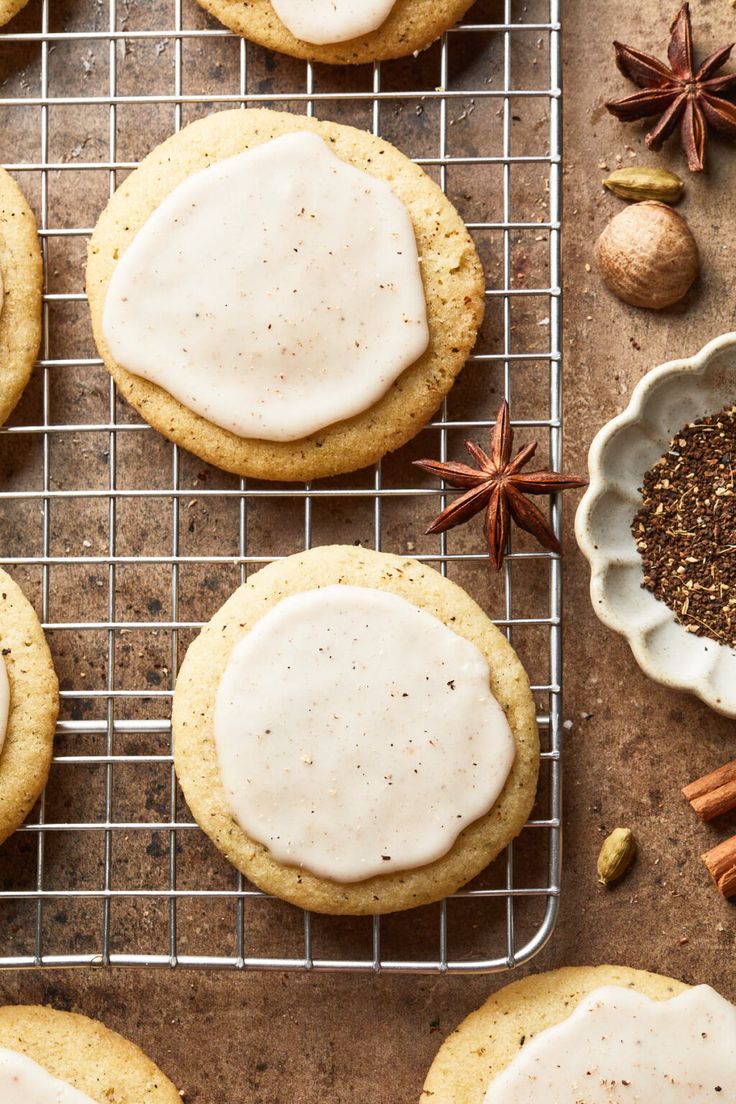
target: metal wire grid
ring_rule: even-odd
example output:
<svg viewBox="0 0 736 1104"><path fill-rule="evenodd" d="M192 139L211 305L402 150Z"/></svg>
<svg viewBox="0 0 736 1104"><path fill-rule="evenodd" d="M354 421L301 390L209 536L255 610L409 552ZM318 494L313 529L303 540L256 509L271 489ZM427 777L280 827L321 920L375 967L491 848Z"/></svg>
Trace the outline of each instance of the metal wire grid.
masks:
<svg viewBox="0 0 736 1104"><path fill-rule="evenodd" d="M40 569L39 612L53 646L55 632L104 633L106 680L99 690L75 685L62 689L61 749L55 757L50 784L28 824L19 833L26 877L0 876L0 963L4 967L99 964L218 966L241 968L441 972L499 971L525 962L541 949L553 931L558 909L561 856L561 590L558 558L537 550L511 552L504 571L504 616L496 620L509 636L520 626L536 626L548 635L549 679L532 687L549 705L538 716L543 732L544 806L524 831L544 858L537 884L521 885L515 879L514 845L496 865L497 883L464 890L439 906L428 921L430 953L416 949L417 914L394 919L389 952L381 918L347 922L369 925L364 952L348 951L338 930L324 955L316 946L315 917L304 913L289 953L277 946L278 925L293 926L296 911L276 901L265 928L266 946L252 947L253 909L266 898L241 879L223 889L182 877L181 839L200 830L182 814L170 749L120 754L117 742L131 733L145 740L171 739L167 716L143 716L152 704L168 708L172 690L116 686L115 653L122 632L170 631L172 679L180 658L180 637L203 622L180 617L180 571L191 564L213 568L237 563L240 576L281 554L275 547L248 550L249 513L261 499L303 503L303 547L313 544L313 512L321 503L347 497L372 502L374 547L382 548L383 513L391 500L411 495L431 509L438 493L428 486L385 486L380 463L367 486L266 487L246 483L224 488L198 488L197 496L235 499L238 512L238 555L185 555L180 548L182 509L192 490L181 482L181 450L170 445L170 485L120 489L118 454L123 437L133 434L146 446L153 431L139 421L121 417L113 385L109 380L107 421L59 424L51 418L50 386L53 372L99 367L97 357L55 357L51 342L50 309L85 299L82 290L45 294L39 423L6 425L1 436L41 440L40 486L0 490L5 507L14 501L36 510L41 529L39 555L5 558L9 570ZM56 240L88 237L91 227L50 225L49 192L51 175L71 169L108 173L111 195L121 173L137 164L118 158L118 111L129 103L171 104L174 130L181 128L185 105L284 104L327 117L336 100L369 102L374 134L382 133L382 110L388 101L419 98L438 104L437 156L418 158L445 188L450 166L499 165L503 183L503 212L500 221L467 222L471 231L498 230L503 242L502 285L488 288L488 300L500 299L503 330L497 351L474 354L472 362L501 370L505 395L510 395L515 371L526 361L548 366L548 414L515 423L548 431L551 465L559 467L561 457L560 294L560 77L558 0L548 0L547 18L529 23L518 0L502 0L503 20L468 21L443 37L439 53L440 81L435 91L384 90L381 64L373 65L370 91L317 91L314 66L307 64L305 85L272 92L248 91L251 45L239 42L240 93L192 96L184 92L182 48L193 41L205 52L213 40L233 37L213 24L188 29L183 22L187 0L173 0L173 23L152 29L119 28L119 6L126 0L107 0L107 29L51 30L51 0L39 0L40 31L7 32L5 42L37 44L40 51L39 95L0 97L0 109L38 108L40 143L38 159L6 165L23 180L23 173L40 174L39 219L47 288L50 246ZM61 105L108 108L108 158L72 163L50 157L51 110ZM58 94L50 78L49 56L56 44L75 40L106 43L110 85L106 94L86 97ZM50 538L52 511L58 503L74 498L105 503L109 541L106 555L56 555ZM498 101L502 123L502 152L456 158L448 152L448 104L489 96ZM155 39L174 43L173 88L170 94L120 95L118 88L119 43ZM120 619L116 609L117 573L131 564L161 565L170 572L170 619L145 621ZM66 490L56 486L52 447L66 434L106 434L109 457L109 485ZM100 570L106 574L107 606L105 618L51 620L51 570L58 566ZM449 68L451 44L456 33L503 37L503 80L500 88L452 89ZM171 502L171 547L142 557L116 553L117 523L121 501ZM132 764L166 771L168 815L152 819L116 816L114 774ZM104 802L96 817L48 817L49 793L62 766L95 767L103 779ZM80 888L52 883L47 867L47 848L63 849L86 832L102 838L101 884ZM135 833L158 833L168 844L166 884L153 888L116 882L116 861ZM482 928L489 909L501 908L504 922L492 951L453 950L449 908L460 901L476 904ZM512 103L519 97L542 98L548 110L548 147L542 154L514 155L511 148ZM548 238L548 286L521 288L512 279L512 234L518 230L544 231ZM513 219L511 178L512 165L542 163L548 175L547 219ZM512 350L512 302L519 296L538 296L548 307L549 347L544 352ZM510 54L514 34L536 32L545 42L549 78L538 88L514 88ZM544 616L515 616L512 572L540 560L549 568L548 613ZM111 937L111 910L123 902L133 911L157 906L151 946L142 952ZM55 949L53 921L78 904L86 905L82 947ZM181 947L181 909L193 901L205 910L203 945L194 954ZM420 556L446 574L454 564L485 564L483 550L451 552L443 534L437 552ZM447 404L432 425L446 457L450 431L487 429L486 418L449 419ZM544 906L541 917L519 942L517 911L530 898ZM82 699L100 706L97 719L74 719L74 705ZM225 906L235 931L219 944ZM552 502L552 523L560 534L559 503Z"/></svg>

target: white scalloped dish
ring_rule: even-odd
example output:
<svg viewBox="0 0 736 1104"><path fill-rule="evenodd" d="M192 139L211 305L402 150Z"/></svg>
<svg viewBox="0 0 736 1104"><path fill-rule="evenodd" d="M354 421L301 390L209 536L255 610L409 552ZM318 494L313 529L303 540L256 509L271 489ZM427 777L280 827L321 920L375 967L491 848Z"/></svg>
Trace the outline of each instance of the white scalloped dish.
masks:
<svg viewBox="0 0 736 1104"><path fill-rule="evenodd" d="M716 711L736 718L736 650L712 640L689 633L676 621L670 608L642 587L643 565L631 532L631 523L642 502L639 490L645 473L667 450L673 435L684 425L700 416L716 413L736 401L736 333L728 333L712 341L693 357L669 362L650 371L635 388L626 411L608 423L594 438L589 454L590 485L578 508L574 527L579 545L591 567L591 599L596 613L603 623L626 637L643 672L659 683L694 693Z"/></svg>

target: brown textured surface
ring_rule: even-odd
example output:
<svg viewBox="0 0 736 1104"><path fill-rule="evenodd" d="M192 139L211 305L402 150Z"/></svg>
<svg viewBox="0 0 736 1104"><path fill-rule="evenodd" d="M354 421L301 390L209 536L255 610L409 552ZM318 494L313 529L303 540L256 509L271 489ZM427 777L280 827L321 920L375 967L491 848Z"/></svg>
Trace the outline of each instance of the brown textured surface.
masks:
<svg viewBox="0 0 736 1104"><path fill-rule="evenodd" d="M609 960L715 985L736 1000L736 910L718 898L698 855L736 828L734 817L702 826L679 795L680 786L734 756L734 726L696 701L652 685L640 674L626 646L596 621L587 598L587 573L570 535L572 508L566 512L566 716L573 721L566 756L566 864L561 921L553 941L531 968ZM443 1036L507 978L362 978L84 970L74 973L0 975L0 1000L39 1000L96 1014L140 1044L185 1089L192 1104L415 1104L425 1072ZM691 179L681 210L688 218L702 250L703 274L683 306L656 315L639 313L613 300L585 266L592 263L593 238L621 203L600 188L601 164L656 163L643 146L641 127L616 123L601 107L605 98L628 91L605 44L615 36L662 54L675 2L596 4L593 21L589 2L569 0L565 9L565 106L566 468L583 468L588 441L601 423L624 406L632 386L648 368L678 353L692 353L708 339L736 326L732 197L736 180L736 153L713 142L710 173ZM603 835L618 823L635 828L641 855L629 875L611 891L595 885L595 859ZM694 0L695 39L703 54L727 40L735 19L729 0ZM387 137L415 148L419 145L412 107L403 117L386 113ZM145 546L159 513L123 519L123 541L139 524L138 545ZM71 372L60 393L90 406L100 398L82 389L82 376ZM169 125L150 111L151 132L121 155L141 154ZM196 88L215 79L222 58L215 42L211 57ZM65 342L77 341L84 326L69 309ZM89 226L103 197L79 197ZM361 510L349 517L356 538L371 532ZM68 675L70 642L59 641L54 656ZM655 161L684 173L676 147ZM16 70L32 65L34 51L25 45L15 58ZM145 53L131 54L132 76L145 73ZM0 157L14 160L7 133L0 136ZM77 59L68 61L70 89L79 84ZM515 274L531 263L522 248L514 256ZM70 145L73 128L61 111L57 121ZM134 586L124 580L123 602L135 602ZM524 104L521 116L533 122L534 105ZM39 12L33 0L18 24ZM500 18L501 4L483 5ZM487 585L492 599L498 587L492 578ZM55 212L71 225L69 209ZM209 516L216 534L222 519ZM225 595L212 593L213 609Z"/></svg>

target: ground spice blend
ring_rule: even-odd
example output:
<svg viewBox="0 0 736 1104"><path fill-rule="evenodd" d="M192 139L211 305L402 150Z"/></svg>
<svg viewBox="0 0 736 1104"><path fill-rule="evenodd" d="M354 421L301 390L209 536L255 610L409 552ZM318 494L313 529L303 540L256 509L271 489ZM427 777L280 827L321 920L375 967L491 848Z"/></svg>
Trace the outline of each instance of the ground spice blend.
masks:
<svg viewBox="0 0 736 1104"><path fill-rule="evenodd" d="M686 630L736 648L736 407L732 407L687 425L674 437L667 453L646 473L641 489L642 505L633 522L631 529L644 564L643 586L668 605Z"/></svg>

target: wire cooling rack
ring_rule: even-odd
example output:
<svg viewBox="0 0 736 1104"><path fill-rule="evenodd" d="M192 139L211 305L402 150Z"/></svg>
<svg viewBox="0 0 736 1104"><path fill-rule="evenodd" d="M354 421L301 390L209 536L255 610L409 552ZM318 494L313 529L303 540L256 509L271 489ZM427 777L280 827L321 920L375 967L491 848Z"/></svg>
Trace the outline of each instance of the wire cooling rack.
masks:
<svg viewBox="0 0 736 1104"><path fill-rule="evenodd" d="M0 851L0 966L108 964L415 971L495 971L524 963L546 943L556 922L560 879L561 603L559 561L518 536L500 576L489 570L480 525L429 539L422 532L445 501L442 489L409 465L418 455L457 456L465 436L484 438L501 395L509 397L519 438L537 437L553 466L560 464L560 77L558 0L491 0L474 5L463 24L418 58L353 69L314 66L272 54L230 35L190 0L32 0L0 38L0 158L19 181L37 211L46 272L42 358L22 402L0 436L0 556L39 610L61 679L62 709L49 785L27 824ZM105 201L147 150L192 119L227 106L256 104L315 114L381 133L421 163L455 202L474 236L488 273L487 318L478 348L437 418L414 441L374 469L305 487L261 484L224 475L159 437L118 398L92 344L83 289L85 242ZM469 590L513 640L532 677L543 741L540 792L532 820L514 845L468 888L438 905L384 918L335 919L309 915L259 893L229 866L192 821L173 774L169 714L175 673L191 637L249 572L278 556L334 540L418 555ZM552 522L559 533L559 504L551 504Z"/></svg>

